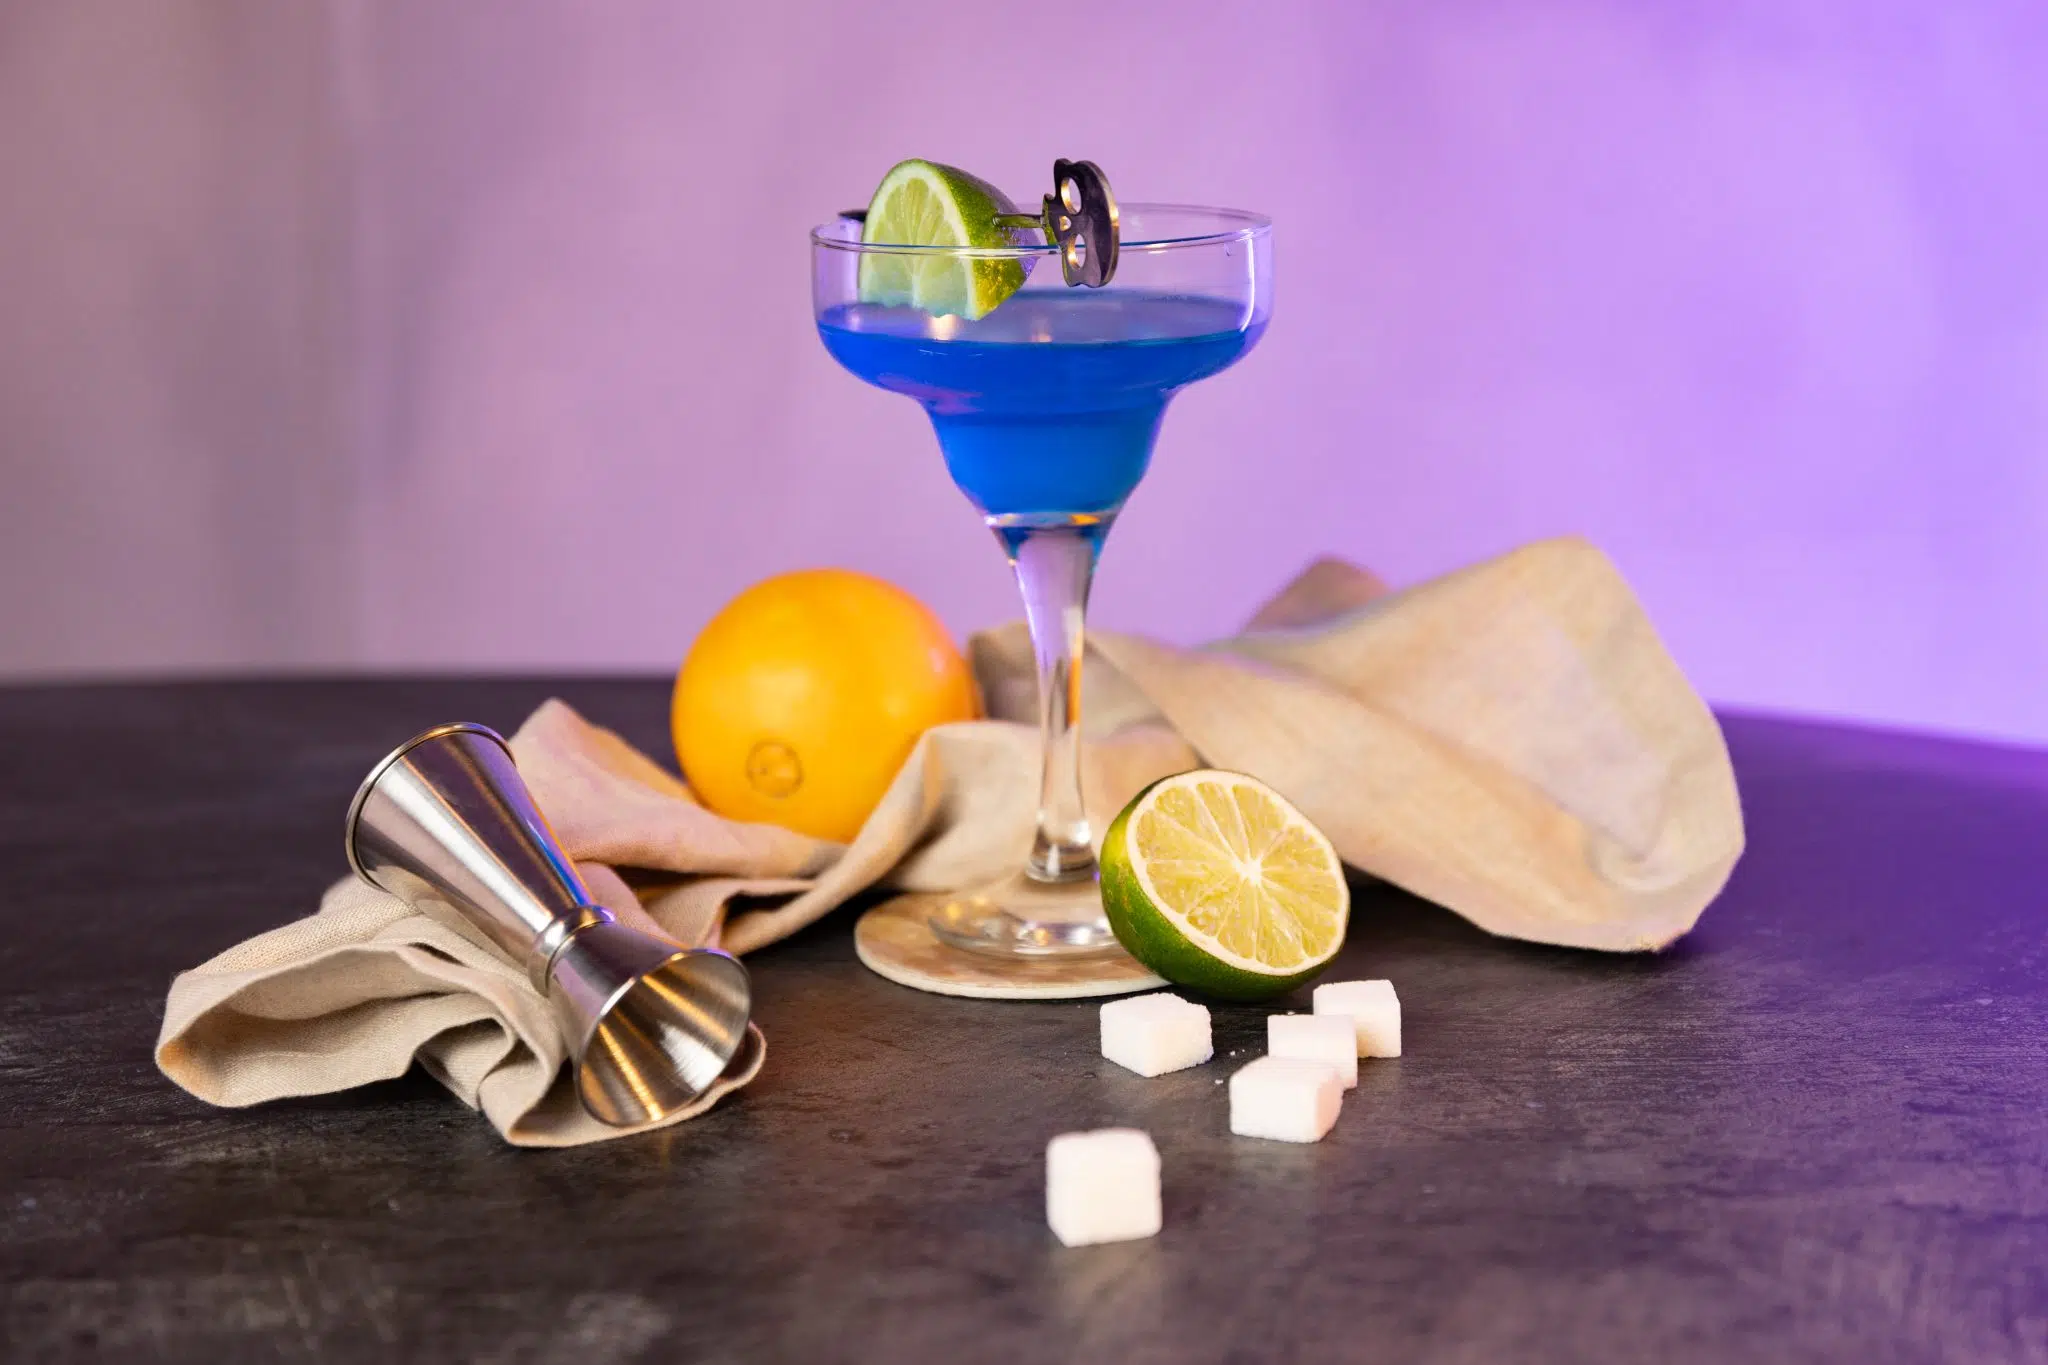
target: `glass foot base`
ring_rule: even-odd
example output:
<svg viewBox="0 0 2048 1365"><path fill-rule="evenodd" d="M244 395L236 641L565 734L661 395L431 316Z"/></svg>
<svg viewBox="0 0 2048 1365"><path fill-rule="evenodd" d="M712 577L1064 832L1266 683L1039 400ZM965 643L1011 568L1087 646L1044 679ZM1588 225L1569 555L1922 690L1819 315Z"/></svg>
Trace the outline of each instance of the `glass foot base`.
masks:
<svg viewBox="0 0 2048 1365"><path fill-rule="evenodd" d="M1086 956L1122 951L1103 912L1093 877L1066 883L1042 883L1019 873L1001 882L960 894L939 903L928 915L927 923L938 940L958 949L999 957L1045 958Z"/></svg>

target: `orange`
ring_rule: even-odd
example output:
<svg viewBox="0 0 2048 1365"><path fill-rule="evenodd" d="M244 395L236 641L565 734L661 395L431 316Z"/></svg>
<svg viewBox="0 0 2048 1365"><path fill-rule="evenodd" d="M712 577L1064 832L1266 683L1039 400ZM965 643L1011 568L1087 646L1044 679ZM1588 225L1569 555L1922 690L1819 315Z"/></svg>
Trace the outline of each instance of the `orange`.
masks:
<svg viewBox="0 0 2048 1365"><path fill-rule="evenodd" d="M937 616L913 596L881 579L847 569L818 569L781 574L747 589L723 608L699 634L679 672L672 701L672 732L684 777L707 808L735 820L774 823L814 837L845 842L857 832L927 728L977 715L976 691L968 665Z"/></svg>

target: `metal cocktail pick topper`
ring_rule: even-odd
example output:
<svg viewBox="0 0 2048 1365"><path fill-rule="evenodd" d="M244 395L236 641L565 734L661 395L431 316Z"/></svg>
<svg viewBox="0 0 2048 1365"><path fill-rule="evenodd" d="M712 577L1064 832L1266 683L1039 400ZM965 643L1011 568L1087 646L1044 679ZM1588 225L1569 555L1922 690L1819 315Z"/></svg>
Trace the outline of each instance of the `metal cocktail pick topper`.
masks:
<svg viewBox="0 0 2048 1365"><path fill-rule="evenodd" d="M1058 247L1065 284L1098 287L1109 283L1117 267L1120 229L1117 204L1105 175L1093 162L1058 159L1054 167L1055 191L1044 196L1042 216L1035 218L1027 214L998 215L998 225L1014 227L1037 227L1044 232L1047 242Z"/></svg>
<svg viewBox="0 0 2048 1365"><path fill-rule="evenodd" d="M1044 196L1042 214L997 214L998 227L1042 230L1047 243L1058 247L1065 284L1101 287L1112 279L1118 263L1120 227L1117 203L1104 173L1094 162L1057 159L1054 166L1054 191ZM841 216L864 222L866 210L848 210Z"/></svg>
<svg viewBox="0 0 2048 1365"><path fill-rule="evenodd" d="M690 948L622 924L596 904L534 803L501 736L484 726L460 723L434 727L401 746L370 771L349 808L345 838L350 865L362 879L509 957L548 1000L569 1046L579 1099L587 1113L610 1126L629 1126L664 1117L704 1094L749 1041L750 988L746 971L732 956L714 950Z"/></svg>

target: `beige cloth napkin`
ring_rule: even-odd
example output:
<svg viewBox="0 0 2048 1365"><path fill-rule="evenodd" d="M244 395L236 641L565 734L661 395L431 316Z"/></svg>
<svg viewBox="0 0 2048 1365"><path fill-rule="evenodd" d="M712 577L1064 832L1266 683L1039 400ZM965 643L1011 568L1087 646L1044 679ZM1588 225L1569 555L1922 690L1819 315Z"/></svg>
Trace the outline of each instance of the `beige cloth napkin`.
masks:
<svg viewBox="0 0 2048 1365"><path fill-rule="evenodd" d="M1284 792L1327 832L1346 861L1445 906L1497 935L1617 952L1660 948L1688 930L1725 882L1744 844L1738 795L1722 736L1609 560L1580 540L1544 541L1398 594L1336 560L1313 564L1233 639L1197 650L1097 632L1086 671L1086 791L1099 827L1150 779L1204 763L1252 773ZM1017 624L977 637L970 648L993 720L941 727L926 734L852 845L825 844L774 827L732 824L698 806L678 778L557 700L541 706L511 740L521 772L601 903L630 920L645 915L678 940L746 952L794 932L868 886L941 891L996 878L1019 865L1032 839L1038 758L1029 640ZM329 889L317 913L232 948L173 982L156 1057L165 1074L199 1097L226 1106L335 1090L401 1074L416 1059L516 1145L562 1146L619 1135L580 1112L563 1068L564 1049L542 1000L510 963L376 891L346 880ZM757 1064L669 1123L691 1116L753 1077Z"/></svg>

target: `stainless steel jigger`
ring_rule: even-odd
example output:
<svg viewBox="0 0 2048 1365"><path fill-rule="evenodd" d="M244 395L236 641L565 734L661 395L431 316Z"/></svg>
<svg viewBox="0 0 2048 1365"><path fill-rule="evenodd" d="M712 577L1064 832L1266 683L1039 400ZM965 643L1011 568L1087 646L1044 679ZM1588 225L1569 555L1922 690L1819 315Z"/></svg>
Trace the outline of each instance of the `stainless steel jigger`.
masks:
<svg viewBox="0 0 2048 1365"><path fill-rule="evenodd" d="M364 880L511 958L549 1002L570 1045L578 1095L585 1110L606 1125L629 1126L661 1117L697 1098L716 1081L746 1041L751 998L747 974L737 960L721 951L689 948L616 922L610 912L597 906L531 798L503 738L485 726L458 722L430 729L397 748L370 772L350 804L345 837L350 866Z"/></svg>

